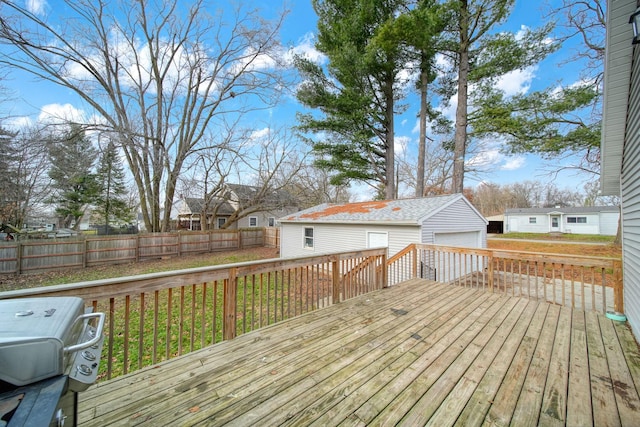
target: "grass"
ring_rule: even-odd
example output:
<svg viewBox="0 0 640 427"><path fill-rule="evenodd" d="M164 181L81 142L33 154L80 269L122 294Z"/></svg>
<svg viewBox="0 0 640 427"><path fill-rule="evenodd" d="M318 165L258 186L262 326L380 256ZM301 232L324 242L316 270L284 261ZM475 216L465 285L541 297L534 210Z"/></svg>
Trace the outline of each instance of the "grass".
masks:
<svg viewBox="0 0 640 427"><path fill-rule="evenodd" d="M499 239L517 239L538 240L561 241L581 242L594 243L592 242L601 243L613 243L615 239L615 236L594 235L584 234L573 234L565 233L561 234L539 233L510 232L512 233L498 234L492 235L492 238Z"/></svg>
<svg viewBox="0 0 640 427"><path fill-rule="evenodd" d="M278 257L277 249L259 247L255 248L186 256L133 263L95 267L83 269L53 271L48 273L19 275L10 274L0 275L0 292L12 290L98 280L126 276L160 272L217 265L229 264Z"/></svg>

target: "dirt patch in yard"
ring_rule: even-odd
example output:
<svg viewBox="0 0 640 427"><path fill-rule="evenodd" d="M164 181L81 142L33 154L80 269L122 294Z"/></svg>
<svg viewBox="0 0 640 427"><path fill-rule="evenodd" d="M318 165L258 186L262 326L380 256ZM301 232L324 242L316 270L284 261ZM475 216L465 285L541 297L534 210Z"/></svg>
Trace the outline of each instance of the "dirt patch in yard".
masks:
<svg viewBox="0 0 640 427"><path fill-rule="evenodd" d="M520 251L550 253L570 255L578 255L603 257L622 258L622 248L611 244L577 243L563 243L531 241L524 240L488 239L487 246L491 249L499 249Z"/></svg>
<svg viewBox="0 0 640 427"><path fill-rule="evenodd" d="M257 247L248 249L236 250L153 260L143 262L94 267L70 271L62 270L39 274L27 274L23 275L7 274L0 275L0 292L12 290L79 282L150 273L200 267L235 263L263 259L277 258L279 254L278 249L272 248Z"/></svg>

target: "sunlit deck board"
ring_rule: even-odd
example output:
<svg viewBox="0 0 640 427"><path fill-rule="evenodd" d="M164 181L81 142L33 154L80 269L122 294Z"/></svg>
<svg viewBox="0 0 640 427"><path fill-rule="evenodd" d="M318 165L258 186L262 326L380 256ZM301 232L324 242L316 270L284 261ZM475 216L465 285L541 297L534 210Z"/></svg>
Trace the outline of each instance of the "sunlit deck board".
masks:
<svg viewBox="0 0 640 427"><path fill-rule="evenodd" d="M489 424L538 425L571 424L574 420L603 425L599 412L623 425L640 424L640 354L628 328L605 317L553 305L426 281L413 281L379 291L258 330L152 367L100 384L80 394L80 426L125 425L387 425L394 423L409 425L472 425Z"/></svg>

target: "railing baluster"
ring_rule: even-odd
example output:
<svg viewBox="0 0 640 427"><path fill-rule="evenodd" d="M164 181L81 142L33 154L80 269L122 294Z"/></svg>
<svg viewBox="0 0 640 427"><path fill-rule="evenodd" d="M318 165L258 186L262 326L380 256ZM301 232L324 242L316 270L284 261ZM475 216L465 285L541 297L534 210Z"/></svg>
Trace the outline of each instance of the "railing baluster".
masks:
<svg viewBox="0 0 640 427"><path fill-rule="evenodd" d="M128 373L129 357L129 338L130 330L129 332L130 322L130 295L125 295L125 306L124 325L124 329L123 360L123 374Z"/></svg>
<svg viewBox="0 0 640 427"><path fill-rule="evenodd" d="M166 337L165 350L165 359L169 359L171 355L170 349L171 347L171 336L172 316L173 294L173 288L169 288L167 291L167 314L165 330Z"/></svg>
<svg viewBox="0 0 640 427"><path fill-rule="evenodd" d="M153 330L152 353L152 364L157 363L157 350L158 330L159 298L159 291L155 289L154 294L154 301Z"/></svg>
<svg viewBox="0 0 640 427"><path fill-rule="evenodd" d="M138 348L138 369L142 368L143 357L144 351L143 339L144 335L145 313L145 294L141 292L140 297L140 306L139 325ZM109 359L113 356L110 354Z"/></svg>
<svg viewBox="0 0 640 427"><path fill-rule="evenodd" d="M204 348L206 344L206 316L207 284L205 281L201 286L202 291L201 300L201 315L200 313L201 321L201 343L200 348Z"/></svg>

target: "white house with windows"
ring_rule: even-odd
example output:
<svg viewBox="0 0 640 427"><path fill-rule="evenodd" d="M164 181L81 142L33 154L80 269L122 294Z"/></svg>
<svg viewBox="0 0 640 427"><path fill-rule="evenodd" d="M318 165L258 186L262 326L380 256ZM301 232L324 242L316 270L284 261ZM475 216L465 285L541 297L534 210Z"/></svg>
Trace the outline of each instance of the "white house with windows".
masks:
<svg viewBox="0 0 640 427"><path fill-rule="evenodd" d="M323 204L280 218L281 230L281 257L290 257L380 247L388 247L388 256L392 256L412 243L426 243L481 248L486 247L486 220L462 194L455 194L424 198L377 201L343 204Z"/></svg>
<svg viewBox="0 0 640 427"><path fill-rule="evenodd" d="M620 212L618 206L601 206L599 207L533 208L526 208L506 209L504 216L504 232L550 233L555 232L562 233L608 235L616 235Z"/></svg>

